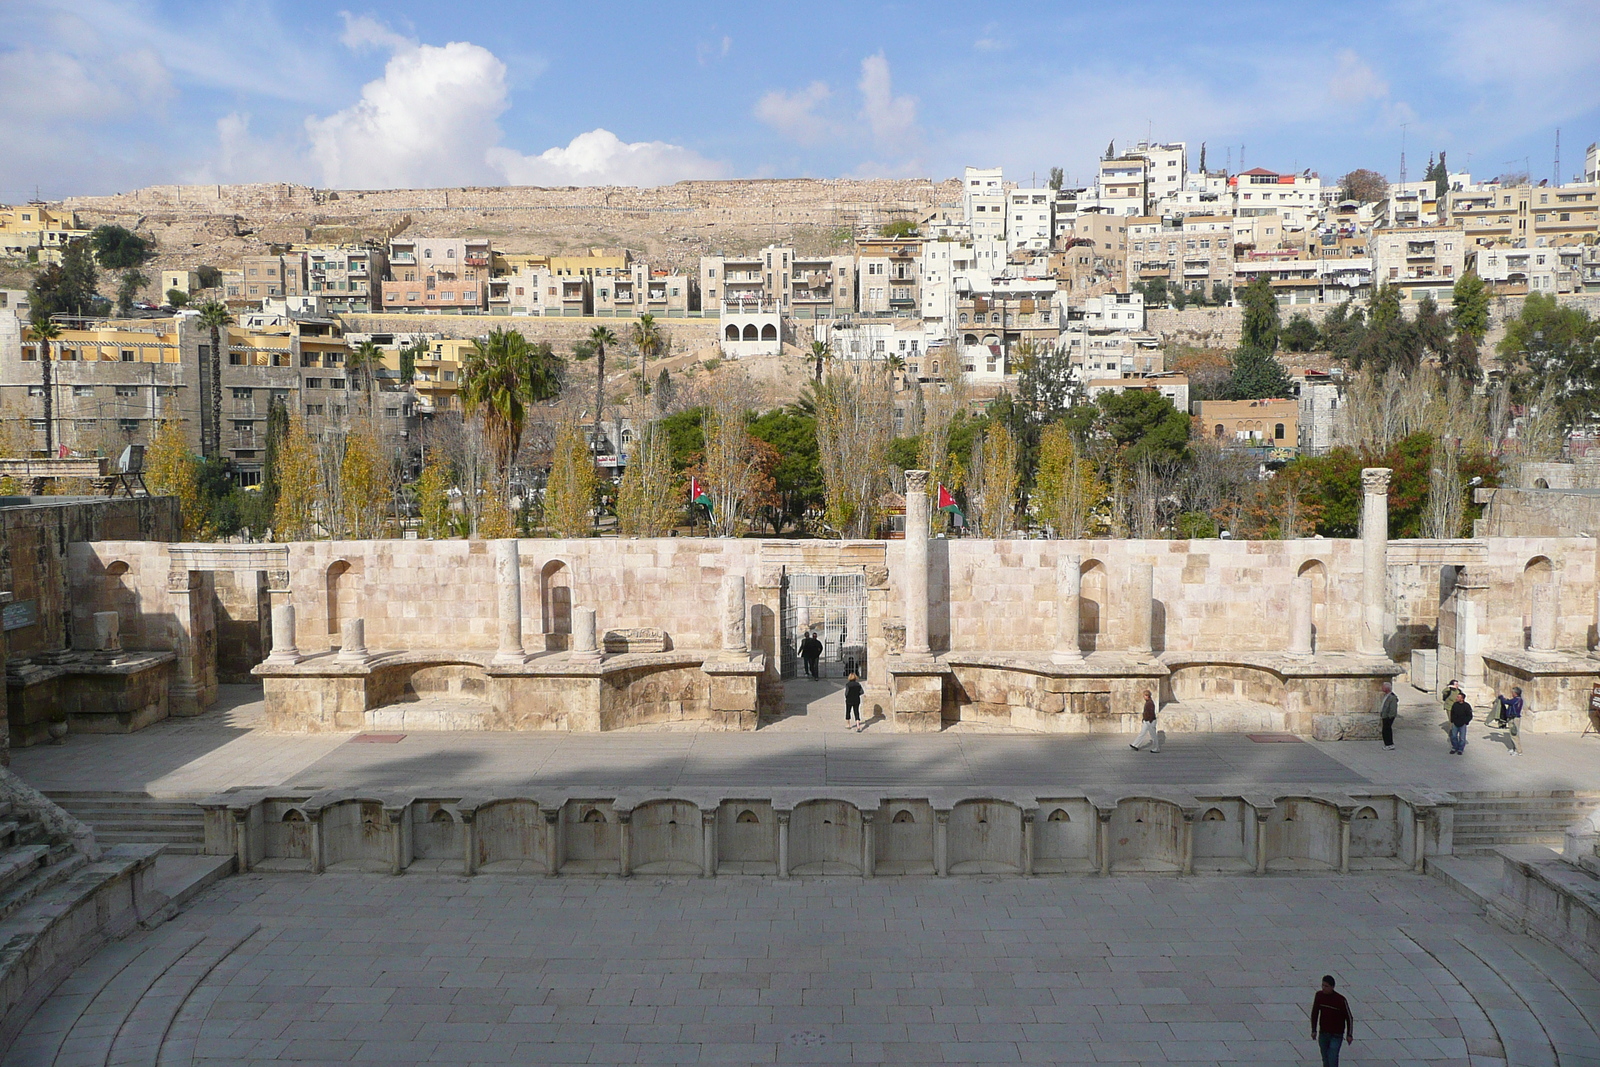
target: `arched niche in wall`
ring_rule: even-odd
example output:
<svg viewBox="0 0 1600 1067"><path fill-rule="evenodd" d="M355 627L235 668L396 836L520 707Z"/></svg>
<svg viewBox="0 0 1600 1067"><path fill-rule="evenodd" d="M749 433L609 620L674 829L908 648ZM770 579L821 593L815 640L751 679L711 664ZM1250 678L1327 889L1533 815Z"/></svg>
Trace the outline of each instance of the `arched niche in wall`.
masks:
<svg viewBox="0 0 1600 1067"><path fill-rule="evenodd" d="M573 597L571 568L562 559L552 559L543 565L539 573L539 600L541 607L541 625L547 651L567 651L571 641Z"/></svg>
<svg viewBox="0 0 1600 1067"><path fill-rule="evenodd" d="M1326 651L1325 643L1327 632L1328 571L1324 562L1318 559L1311 559L1303 563L1298 569L1297 576L1309 578L1311 583L1313 635L1313 650L1319 652Z"/></svg>
<svg viewBox="0 0 1600 1067"><path fill-rule="evenodd" d="M1107 572L1103 562L1090 558L1082 564L1080 570L1080 645L1085 653L1097 650L1104 633L1102 628L1108 592Z"/></svg>

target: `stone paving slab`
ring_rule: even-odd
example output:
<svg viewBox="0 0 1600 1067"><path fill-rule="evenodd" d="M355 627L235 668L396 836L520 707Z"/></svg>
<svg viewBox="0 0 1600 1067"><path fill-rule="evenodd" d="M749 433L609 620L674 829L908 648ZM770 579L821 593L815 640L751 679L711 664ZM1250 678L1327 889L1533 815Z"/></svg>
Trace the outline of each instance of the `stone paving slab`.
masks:
<svg viewBox="0 0 1600 1067"><path fill-rule="evenodd" d="M734 1063L1316 1063L1306 1012L1321 974L1334 973L1355 1009L1357 1038L1346 1059L1363 1066L1503 1064L1509 1044L1538 1040L1538 1025L1564 1027L1565 1041L1593 1031L1600 1008L1569 997L1540 1016L1548 982L1520 951L1533 943L1496 931L1473 914L1473 905L1434 880L1415 876L1153 879L902 878L889 881L641 878L617 880L251 874L218 882L163 931L172 944L213 943L260 924L181 999L148 1007L174 1020L154 1062L201 1065L347 1063L423 1064ZM74 1025L93 1035L83 1010L95 985L73 978L38 1016L55 1033ZM128 968L127 949L113 944L82 968L85 975ZM1548 1041L1527 1051L1531 1063L1554 1050ZM129 1031L112 1012L101 1029ZM39 1067L66 1067L70 1059L39 1058Z"/></svg>
<svg viewBox="0 0 1600 1067"><path fill-rule="evenodd" d="M411 732L394 745L349 744L353 734L297 735L263 730L258 688L226 685L220 707L197 718L165 721L133 735L74 735L63 744L14 751L12 769L33 785L46 790L107 790L194 797L243 786L490 788L545 785L666 787L744 785L775 787L857 786L1008 787L1112 790L1125 785L1238 788L1270 784L1423 786L1440 790L1591 789L1600 779L1600 738L1571 735L1528 735L1523 756L1511 756L1502 732L1474 723L1466 756L1451 756L1431 702L1412 701L1402 714L1397 751L1384 750L1377 741L1263 745L1236 734L1170 734L1160 754L1130 751L1120 735L1056 735L952 729L935 734L893 734L879 720L858 733L846 730L832 688L819 684L806 701L791 702L791 717L752 733L633 730L597 735L543 733Z"/></svg>

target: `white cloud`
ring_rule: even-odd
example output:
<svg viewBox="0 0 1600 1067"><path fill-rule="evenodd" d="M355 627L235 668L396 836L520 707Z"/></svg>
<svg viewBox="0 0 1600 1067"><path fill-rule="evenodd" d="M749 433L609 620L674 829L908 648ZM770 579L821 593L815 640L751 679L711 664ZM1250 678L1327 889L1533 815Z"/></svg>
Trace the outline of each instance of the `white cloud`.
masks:
<svg viewBox="0 0 1600 1067"><path fill-rule="evenodd" d="M760 98L754 110L755 116L781 134L802 144L817 143L836 133L837 129L834 123L816 113L816 109L833 96L830 87L824 81L814 81L804 89L789 93L773 89Z"/></svg>
<svg viewBox="0 0 1600 1067"><path fill-rule="evenodd" d="M395 32L385 24L370 15L355 15L348 11L341 11L340 16L346 26L340 37L341 43L352 50L378 49L391 51L416 47L416 41Z"/></svg>
<svg viewBox="0 0 1600 1067"><path fill-rule="evenodd" d="M696 58L698 65L707 66L711 61L727 57L731 53L732 41L731 36L723 35L718 42L699 42L696 46Z"/></svg>
<svg viewBox="0 0 1600 1067"><path fill-rule="evenodd" d="M1336 67L1328 82L1329 97L1337 104L1352 106L1387 97L1389 92L1389 84L1377 75L1371 67L1352 50L1344 49L1338 53Z"/></svg>
<svg viewBox="0 0 1600 1067"><path fill-rule="evenodd" d="M917 100L912 96L893 96L890 66L882 51L862 60L859 87L863 100L861 116L868 124L880 145L893 148L903 147L917 136L916 117Z"/></svg>
<svg viewBox="0 0 1600 1067"><path fill-rule="evenodd" d="M578 135L565 147L552 148L536 156L522 155L507 147L490 148L486 159L511 185L610 185L657 186L684 180L726 177L725 167L684 147L659 141L627 143L603 128Z"/></svg>
<svg viewBox="0 0 1600 1067"><path fill-rule="evenodd" d="M335 187L407 187L466 184L483 178L487 151L500 140L498 118L508 105L504 64L485 48L462 41L441 46L403 46L389 58L383 77L364 85L359 102L326 118L309 117L304 124L311 143L311 155L320 170L323 184Z"/></svg>

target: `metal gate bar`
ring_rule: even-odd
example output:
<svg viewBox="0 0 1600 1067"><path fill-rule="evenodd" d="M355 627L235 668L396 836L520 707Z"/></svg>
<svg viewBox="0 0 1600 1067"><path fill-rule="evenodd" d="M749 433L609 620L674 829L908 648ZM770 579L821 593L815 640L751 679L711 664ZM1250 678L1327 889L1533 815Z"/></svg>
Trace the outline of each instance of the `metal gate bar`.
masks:
<svg viewBox="0 0 1600 1067"><path fill-rule="evenodd" d="M864 676L866 669L866 640L867 606L865 575L861 572L822 574L786 571L781 600L781 677L796 678L800 670L798 645L808 630L815 629L824 647L820 670L822 677L843 678L850 668Z"/></svg>

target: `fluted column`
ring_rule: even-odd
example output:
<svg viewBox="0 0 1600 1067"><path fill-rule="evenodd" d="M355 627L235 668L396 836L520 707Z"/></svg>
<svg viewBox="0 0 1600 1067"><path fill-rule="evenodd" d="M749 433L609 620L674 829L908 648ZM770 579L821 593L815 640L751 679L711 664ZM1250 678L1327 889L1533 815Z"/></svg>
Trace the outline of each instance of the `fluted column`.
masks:
<svg viewBox="0 0 1600 1067"><path fill-rule="evenodd" d="M1127 594L1130 616L1129 652L1138 656L1149 656L1152 652L1153 606L1153 565L1147 562L1139 561L1131 564Z"/></svg>
<svg viewBox="0 0 1600 1067"><path fill-rule="evenodd" d="M1288 654L1296 656L1308 656L1312 654L1313 624L1313 592L1311 579L1305 575L1292 579L1289 594L1289 641Z"/></svg>
<svg viewBox="0 0 1600 1067"><path fill-rule="evenodd" d="M1082 661L1083 657L1079 640L1081 585L1081 556L1074 554L1058 557L1056 575L1056 646L1051 658L1054 663L1070 663Z"/></svg>
<svg viewBox="0 0 1600 1067"><path fill-rule="evenodd" d="M904 547L905 635L905 655L909 657L927 657L931 655L928 620L929 616L928 571L930 516L928 494L928 471L909 469L906 473L906 526Z"/></svg>
<svg viewBox="0 0 1600 1067"><path fill-rule="evenodd" d="M494 664L523 664L526 660L522 632L521 583L517 539L499 539L494 542L497 601L498 643Z"/></svg>
<svg viewBox="0 0 1600 1067"><path fill-rule="evenodd" d="M1362 472L1363 500L1361 527L1363 574L1360 630L1357 651L1366 655L1383 655L1385 651L1384 615L1387 581L1388 511L1388 491L1391 472L1390 468L1364 468Z"/></svg>

